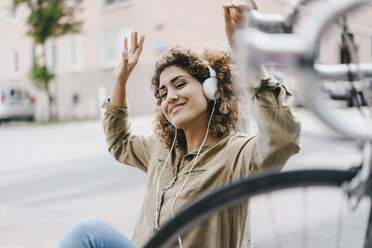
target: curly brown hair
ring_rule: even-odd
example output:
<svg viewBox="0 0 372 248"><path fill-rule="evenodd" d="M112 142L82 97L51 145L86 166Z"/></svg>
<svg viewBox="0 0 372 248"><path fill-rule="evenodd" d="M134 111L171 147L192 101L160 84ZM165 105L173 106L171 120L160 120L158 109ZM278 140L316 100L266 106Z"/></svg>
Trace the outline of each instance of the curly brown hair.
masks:
<svg viewBox="0 0 372 248"><path fill-rule="evenodd" d="M155 96L158 100L157 115L155 122L155 134L159 137L160 141L170 148L174 138L175 133L175 129L160 110L160 105L162 100L159 94L159 79L162 72L168 67L174 65L184 69L200 82L202 82L209 77L209 69L203 60L207 61L216 72L218 80L218 85L219 97L216 102L215 111L212 118L209 132L217 137L221 137L225 134L229 132L234 128L234 124L238 121L239 112L237 95L234 89L232 80L235 76L236 71L231 54L226 48L206 47L202 50L198 50L194 48L184 47L177 46L171 49L166 53L157 61L156 66L155 73L152 79L152 84ZM181 148L186 148L185 134L182 130L178 130L176 145ZM211 113L213 105L213 101L208 101L208 107L207 111Z"/></svg>

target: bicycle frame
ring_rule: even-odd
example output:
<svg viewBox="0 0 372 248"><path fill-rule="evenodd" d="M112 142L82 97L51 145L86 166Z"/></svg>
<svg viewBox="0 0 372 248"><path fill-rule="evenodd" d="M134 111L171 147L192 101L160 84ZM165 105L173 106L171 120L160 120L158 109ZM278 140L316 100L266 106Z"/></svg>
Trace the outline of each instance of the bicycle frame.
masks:
<svg viewBox="0 0 372 248"><path fill-rule="evenodd" d="M318 82L322 77L327 78L336 74L340 77L347 77L347 73L356 73L361 72L367 75L372 75L372 64L357 65L353 64L346 66L316 65L315 62L321 35L329 24L336 20L345 13L357 8L369 2L368 0L338 0L334 1L329 1L329 8L324 8L315 16L309 19L314 21L309 21L304 25L304 29L313 31L301 35L296 33L292 34L267 34L251 28L236 32L235 38L237 50L244 51L237 54L242 73L245 79L263 64L269 63L276 63L289 66L298 72L296 76L301 84L305 98L309 107L326 123L331 127L340 133L350 138L365 141L372 141L372 122L360 122L356 123L349 119L344 118L326 108L326 99Z"/></svg>

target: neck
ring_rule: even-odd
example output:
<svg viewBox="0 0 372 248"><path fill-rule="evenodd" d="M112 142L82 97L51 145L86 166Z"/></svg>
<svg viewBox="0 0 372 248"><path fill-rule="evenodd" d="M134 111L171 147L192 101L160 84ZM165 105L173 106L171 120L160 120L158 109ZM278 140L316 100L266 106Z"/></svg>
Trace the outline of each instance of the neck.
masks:
<svg viewBox="0 0 372 248"><path fill-rule="evenodd" d="M205 126L201 127L200 125L195 127L191 127L185 130L184 128L184 131L186 140L187 148L187 152L189 153L194 150L200 147L201 146L206 134L207 130L207 123ZM204 144L205 145L211 144L215 139L215 138L212 134L208 133L208 135Z"/></svg>

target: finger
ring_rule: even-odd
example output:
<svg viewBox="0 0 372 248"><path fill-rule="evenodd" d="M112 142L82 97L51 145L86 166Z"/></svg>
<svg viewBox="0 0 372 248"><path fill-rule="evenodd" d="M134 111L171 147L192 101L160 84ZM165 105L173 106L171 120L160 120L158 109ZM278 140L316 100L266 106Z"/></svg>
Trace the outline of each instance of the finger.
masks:
<svg viewBox="0 0 372 248"><path fill-rule="evenodd" d="M135 31L134 34L134 41L133 45L134 51L135 52L138 46L137 42L138 44L138 31Z"/></svg>
<svg viewBox="0 0 372 248"><path fill-rule="evenodd" d="M145 41L145 35L142 35L140 39L140 40L137 51L136 52L137 56L139 57L143 49L144 39Z"/></svg>
<svg viewBox="0 0 372 248"><path fill-rule="evenodd" d="M248 11L250 8L246 5L248 4L243 3L245 4L239 3L235 3L233 4L232 4L230 8L239 13L243 13L244 11Z"/></svg>
<svg viewBox="0 0 372 248"><path fill-rule="evenodd" d="M231 15L230 10L228 6L225 7L224 5L224 16L226 29L228 29L232 28L232 27Z"/></svg>
<svg viewBox="0 0 372 248"><path fill-rule="evenodd" d="M230 7L231 5L231 3L226 3L222 5L224 9L225 8L226 9Z"/></svg>
<svg viewBox="0 0 372 248"><path fill-rule="evenodd" d="M253 9L257 10L257 6L255 2L252 0L251 0L247 3L243 2L239 2L233 3L231 4L231 8L233 8L237 10L238 11L242 12L247 11Z"/></svg>
<svg viewBox="0 0 372 248"><path fill-rule="evenodd" d="M133 52L134 36L134 32L132 32L131 35L131 43L130 52Z"/></svg>
<svg viewBox="0 0 372 248"><path fill-rule="evenodd" d="M240 27L243 23L244 17L244 13L240 10L242 9L236 10L238 9L230 9L231 21L238 27Z"/></svg>
<svg viewBox="0 0 372 248"><path fill-rule="evenodd" d="M248 10L247 5L244 3L234 3L230 8L231 17L232 21L236 26L237 28L241 28L244 24L245 13L244 12Z"/></svg>
<svg viewBox="0 0 372 248"><path fill-rule="evenodd" d="M127 37L125 37L124 42L124 50L127 51L128 51L128 41Z"/></svg>

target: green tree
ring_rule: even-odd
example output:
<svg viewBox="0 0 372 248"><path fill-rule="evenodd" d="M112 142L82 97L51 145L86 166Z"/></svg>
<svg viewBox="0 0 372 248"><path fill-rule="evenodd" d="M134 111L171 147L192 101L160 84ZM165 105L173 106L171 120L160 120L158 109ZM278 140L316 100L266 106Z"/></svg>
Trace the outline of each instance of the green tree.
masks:
<svg viewBox="0 0 372 248"><path fill-rule="evenodd" d="M28 29L27 34L32 37L36 51L37 51L30 74L31 79L37 88L44 90L48 96L49 118L56 118L52 113L52 107L54 103L53 96L50 87L50 83L56 75L46 66L46 41L51 38L55 38L70 33L75 33L80 31L82 23L76 20L75 15L76 11L81 10L80 6L81 0L13 0L13 8L15 9L22 4L26 4L30 10L30 14L27 19Z"/></svg>

